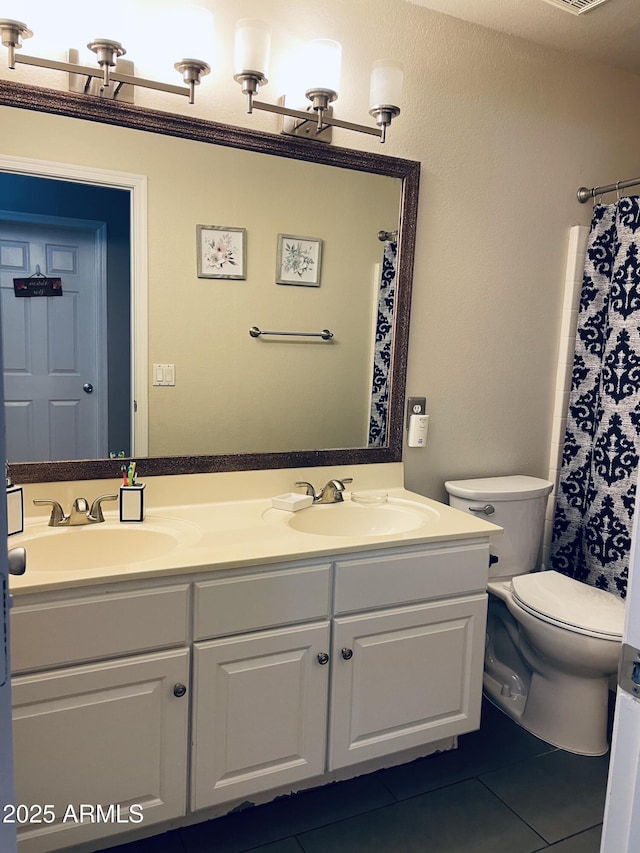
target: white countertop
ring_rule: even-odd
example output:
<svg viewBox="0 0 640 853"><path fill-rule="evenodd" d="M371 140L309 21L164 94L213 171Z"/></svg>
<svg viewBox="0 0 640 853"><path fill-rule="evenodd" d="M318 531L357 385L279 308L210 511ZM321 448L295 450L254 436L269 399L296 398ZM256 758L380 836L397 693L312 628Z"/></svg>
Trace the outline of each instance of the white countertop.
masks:
<svg viewBox="0 0 640 853"><path fill-rule="evenodd" d="M188 505L164 505L147 509L145 521L140 524L119 524L117 511L109 511L105 503L105 523L71 528L48 528L46 515L27 519L24 534L9 537L10 548L27 544L27 569L24 576L10 576L10 591L14 595L132 580L278 563L398 546L430 545L440 541L481 538L501 532L500 528L488 522L397 486L385 487L391 506L411 508L424 515L424 523L404 532L379 535L323 535L295 530L287 523L295 514L327 511L325 507L313 506L294 513L272 509L271 498L205 502ZM115 561L100 546L101 539L90 540L94 530L118 530L124 527L153 533L170 530L173 537L162 551L147 559L132 559L125 554ZM26 539L35 533L49 543L56 537L54 545L82 549L82 558L75 568L52 568L29 564L29 549ZM333 504L330 511L339 512L343 505ZM39 489L40 496L46 496L46 490ZM347 492L344 507L350 497Z"/></svg>

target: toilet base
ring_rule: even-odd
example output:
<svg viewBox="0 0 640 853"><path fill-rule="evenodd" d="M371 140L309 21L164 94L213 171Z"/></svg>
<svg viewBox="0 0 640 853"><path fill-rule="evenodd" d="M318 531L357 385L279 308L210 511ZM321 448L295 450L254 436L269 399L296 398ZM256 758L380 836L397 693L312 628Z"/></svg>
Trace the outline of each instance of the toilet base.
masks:
<svg viewBox="0 0 640 853"><path fill-rule="evenodd" d="M548 744L576 754L595 756L606 754L609 748L607 735L609 678L573 678L564 672L559 679L550 678L535 672L531 674L531 681L526 693L505 689L504 679L495 679L495 673L485 672L483 678L483 693L490 702L525 729Z"/></svg>

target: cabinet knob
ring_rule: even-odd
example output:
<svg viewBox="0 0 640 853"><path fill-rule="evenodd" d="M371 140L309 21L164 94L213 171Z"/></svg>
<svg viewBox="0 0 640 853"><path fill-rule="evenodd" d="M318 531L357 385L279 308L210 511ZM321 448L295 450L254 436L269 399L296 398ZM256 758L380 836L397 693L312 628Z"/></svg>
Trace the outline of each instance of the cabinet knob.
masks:
<svg viewBox="0 0 640 853"><path fill-rule="evenodd" d="M352 649L346 648L342 648L341 653L344 660L349 660L353 657L353 653Z"/></svg>
<svg viewBox="0 0 640 853"><path fill-rule="evenodd" d="M329 660L329 655L326 653L320 653L317 655L317 659L320 665L324 665L328 664Z"/></svg>
<svg viewBox="0 0 640 853"><path fill-rule="evenodd" d="M187 687L183 684L178 683L174 685L173 691L173 695L178 698L184 697L187 691Z"/></svg>

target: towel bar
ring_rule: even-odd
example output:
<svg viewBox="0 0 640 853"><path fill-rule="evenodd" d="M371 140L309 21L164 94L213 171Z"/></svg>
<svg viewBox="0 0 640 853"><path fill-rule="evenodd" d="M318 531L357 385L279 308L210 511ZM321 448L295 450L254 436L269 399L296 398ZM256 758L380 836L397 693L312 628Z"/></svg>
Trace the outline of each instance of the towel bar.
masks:
<svg viewBox="0 0 640 853"><path fill-rule="evenodd" d="M319 337L325 340L329 340L333 338L333 333L327 329L325 329L318 333L310 332L300 332L274 331L260 330L258 327L254 326L250 328L249 333L251 337L256 338L262 335L290 336L309 337Z"/></svg>

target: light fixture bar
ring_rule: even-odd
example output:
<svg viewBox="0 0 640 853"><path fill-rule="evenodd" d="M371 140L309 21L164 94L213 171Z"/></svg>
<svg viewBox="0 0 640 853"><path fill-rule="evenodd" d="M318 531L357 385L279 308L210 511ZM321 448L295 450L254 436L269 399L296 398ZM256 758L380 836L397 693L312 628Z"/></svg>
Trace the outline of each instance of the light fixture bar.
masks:
<svg viewBox="0 0 640 853"><path fill-rule="evenodd" d="M249 115L255 109L283 116L282 133L325 142L330 142L333 127L366 134L385 142L386 129L400 112L400 107L394 105L399 101L402 84L402 66L391 60L380 60L374 67L373 101L369 111L376 121L376 126L372 127L335 118L331 105L339 96L342 46L332 39L313 39L306 47L301 63L299 74L304 85L305 95L312 105L306 110L285 107L284 96L279 97L279 104L258 100L259 88L268 82L268 66L270 50L270 34L268 25L259 19L242 19L236 23L234 54L234 80L240 84L243 94L247 96Z"/></svg>
<svg viewBox="0 0 640 853"><path fill-rule="evenodd" d="M298 119L302 121L317 123L317 116L313 113L306 111L298 110L266 102L259 101L254 97L252 103L253 108L256 109ZM362 125L342 120L325 114L323 117L323 126L332 126L364 133L381 138L383 137L383 132L381 128Z"/></svg>
<svg viewBox="0 0 640 853"><path fill-rule="evenodd" d="M15 59L16 64L23 64L61 71L92 78L103 79L103 70L99 68L20 54L16 54ZM189 87L182 87L116 72L110 72L110 80L122 83L190 97L191 92Z"/></svg>
<svg viewBox="0 0 640 853"><path fill-rule="evenodd" d="M109 39L97 38L86 46L95 53L98 68L21 54L17 55L15 50L22 47L21 39L29 38L34 34L22 22L2 18L0 22L0 41L8 50L8 67L13 70L17 63L65 72L72 75L87 77L87 84L84 88L85 94L94 94L91 90L92 80L102 78L101 96L106 91L115 98L123 85L136 86L188 97L190 105L194 103L195 88L200 82L202 77L210 73L211 69L209 65L201 60L190 58L182 58L174 66L183 76L184 87L138 77L116 71L112 73L111 69L116 68L118 59L127 53L125 49L119 42ZM111 84L112 80L121 85L112 89Z"/></svg>

